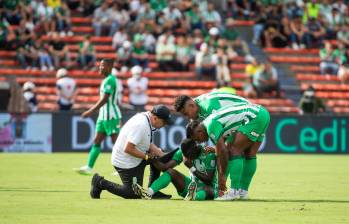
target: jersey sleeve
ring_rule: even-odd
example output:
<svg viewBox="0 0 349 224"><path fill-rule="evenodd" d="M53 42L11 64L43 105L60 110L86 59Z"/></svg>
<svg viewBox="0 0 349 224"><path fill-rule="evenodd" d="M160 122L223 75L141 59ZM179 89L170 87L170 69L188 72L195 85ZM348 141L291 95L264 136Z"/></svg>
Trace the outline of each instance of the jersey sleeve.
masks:
<svg viewBox="0 0 349 224"><path fill-rule="evenodd" d="M108 77L105 81L102 86L102 92L108 94L112 94L116 89L115 79L114 81L112 78Z"/></svg>
<svg viewBox="0 0 349 224"><path fill-rule="evenodd" d="M181 162L182 164L183 158L182 150L180 149L173 155L172 160L176 161L176 162L178 166Z"/></svg>
<svg viewBox="0 0 349 224"><path fill-rule="evenodd" d="M222 135L224 131L223 125L215 119L212 119L215 117L210 116L204 120L203 123L206 128L207 132L207 133L209 137L215 145L217 143L219 139Z"/></svg>

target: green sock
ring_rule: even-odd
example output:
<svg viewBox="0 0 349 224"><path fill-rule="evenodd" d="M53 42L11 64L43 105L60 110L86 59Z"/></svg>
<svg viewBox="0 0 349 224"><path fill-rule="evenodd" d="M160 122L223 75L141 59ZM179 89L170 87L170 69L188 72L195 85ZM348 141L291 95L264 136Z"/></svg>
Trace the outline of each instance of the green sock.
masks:
<svg viewBox="0 0 349 224"><path fill-rule="evenodd" d="M206 199L206 194L205 190L201 190L196 192L194 200L198 201L202 201Z"/></svg>
<svg viewBox="0 0 349 224"><path fill-rule="evenodd" d="M93 168L97 159L99 155L101 150L99 145L93 145L89 153L88 162L88 167Z"/></svg>
<svg viewBox="0 0 349 224"><path fill-rule="evenodd" d="M236 190L240 188L240 182L243 170L244 162L244 160L242 156L233 156L229 161L229 168L231 184L231 188Z"/></svg>
<svg viewBox="0 0 349 224"><path fill-rule="evenodd" d="M165 172L157 179L156 179L150 187L153 191L155 193L168 186L171 182L171 176L167 171Z"/></svg>
<svg viewBox="0 0 349 224"><path fill-rule="evenodd" d="M256 157L245 158L245 163L243 173L241 179L240 186L241 184L240 188L247 191L254 175L256 171L257 166L257 162Z"/></svg>

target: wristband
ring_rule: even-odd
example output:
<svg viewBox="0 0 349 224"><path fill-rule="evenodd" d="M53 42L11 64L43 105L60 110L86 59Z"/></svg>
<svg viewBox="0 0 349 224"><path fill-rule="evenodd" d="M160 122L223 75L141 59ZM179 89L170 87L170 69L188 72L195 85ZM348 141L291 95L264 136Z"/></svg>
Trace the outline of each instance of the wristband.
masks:
<svg viewBox="0 0 349 224"><path fill-rule="evenodd" d="M147 154L145 154L145 160L147 161L149 158Z"/></svg>
<svg viewBox="0 0 349 224"><path fill-rule="evenodd" d="M196 169L193 165L190 169L190 172L193 173L197 170Z"/></svg>

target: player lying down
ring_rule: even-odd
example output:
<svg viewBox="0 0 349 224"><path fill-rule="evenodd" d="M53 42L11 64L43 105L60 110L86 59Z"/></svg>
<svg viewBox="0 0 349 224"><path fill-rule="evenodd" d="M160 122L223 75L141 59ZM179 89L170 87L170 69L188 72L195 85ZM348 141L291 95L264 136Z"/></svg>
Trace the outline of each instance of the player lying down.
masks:
<svg viewBox="0 0 349 224"><path fill-rule="evenodd" d="M200 145L196 144L192 139L185 139L182 143L180 148L174 155L170 161L166 163L162 163L154 159L153 164L160 170L164 172L147 190L137 184L133 184L133 189L136 194L145 199L151 199L154 194L162 189L166 188L171 182L175 187L179 196L183 197L186 200L208 200L216 198L218 195L218 188L216 174L216 155L213 153L206 153L205 149ZM190 177L184 175L173 168L183 162L190 169Z"/></svg>

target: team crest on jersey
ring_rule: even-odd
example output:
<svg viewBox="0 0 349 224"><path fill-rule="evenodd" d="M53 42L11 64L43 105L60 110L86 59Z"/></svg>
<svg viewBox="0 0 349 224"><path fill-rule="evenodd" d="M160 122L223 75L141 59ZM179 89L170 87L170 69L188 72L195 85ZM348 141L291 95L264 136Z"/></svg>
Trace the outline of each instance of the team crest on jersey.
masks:
<svg viewBox="0 0 349 224"><path fill-rule="evenodd" d="M204 163L203 163L199 160L195 160L194 163L195 168L200 172L205 172L205 167Z"/></svg>
<svg viewBox="0 0 349 224"><path fill-rule="evenodd" d="M110 84L109 86L108 84L106 87L107 90L110 90L111 88Z"/></svg>

